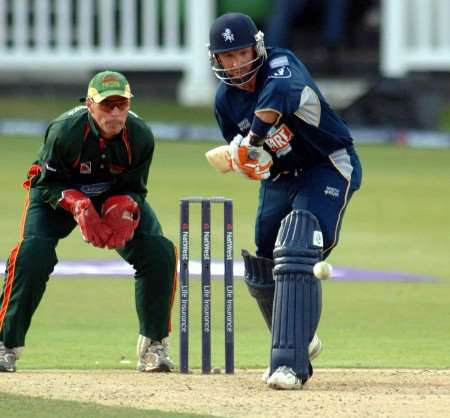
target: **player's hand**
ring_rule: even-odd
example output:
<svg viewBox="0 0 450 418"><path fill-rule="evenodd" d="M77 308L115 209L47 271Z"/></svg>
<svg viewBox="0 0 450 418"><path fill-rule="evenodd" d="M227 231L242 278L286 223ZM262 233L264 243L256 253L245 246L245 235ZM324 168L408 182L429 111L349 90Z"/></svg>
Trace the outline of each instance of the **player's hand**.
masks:
<svg viewBox="0 0 450 418"><path fill-rule="evenodd" d="M250 145L250 141L248 136L244 137L238 133L229 144L229 152L231 158L238 167L242 166L243 167L247 164L257 164L258 160L259 152L262 150L262 146L258 147L256 146Z"/></svg>
<svg viewBox="0 0 450 418"><path fill-rule="evenodd" d="M270 167L272 166L273 162L270 155L266 151L262 151L263 160L255 164L248 163L243 166L237 166L232 159L232 167L235 172L247 178L254 180L264 180L270 178ZM264 157L267 155L267 158Z"/></svg>
<svg viewBox="0 0 450 418"><path fill-rule="evenodd" d="M123 248L129 240L133 239L134 232L138 225L140 220L140 210L138 205L129 195L117 195L109 198L102 204L102 218L107 225L111 228L113 232L109 239L106 242L106 247L110 249Z"/></svg>
<svg viewBox="0 0 450 418"><path fill-rule="evenodd" d="M255 180L260 180L270 178L270 168L273 164L272 157L264 150L262 146L256 146L250 145L249 137L243 137L239 134L234 137L229 146L229 151L231 159L231 165L234 171L248 178Z"/></svg>
<svg viewBox="0 0 450 418"><path fill-rule="evenodd" d="M80 228L83 239L88 242L97 247L103 248L108 240L112 235L113 231L99 216L89 197L83 193L75 189L64 190L62 199L60 201L60 206L72 213Z"/></svg>

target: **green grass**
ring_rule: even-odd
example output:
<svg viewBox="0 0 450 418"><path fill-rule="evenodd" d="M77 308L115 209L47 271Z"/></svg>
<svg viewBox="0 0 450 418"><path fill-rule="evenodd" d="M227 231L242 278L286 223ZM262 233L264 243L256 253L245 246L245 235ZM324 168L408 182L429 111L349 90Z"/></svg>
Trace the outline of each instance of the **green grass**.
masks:
<svg viewBox="0 0 450 418"><path fill-rule="evenodd" d="M324 283L324 308L319 332L326 349L316 362L317 367L383 367L450 368L450 312L448 308L449 283L422 283L334 282ZM29 334L25 354L18 365L22 368L31 369L53 368L66 369L129 369L135 367L135 345L137 337L137 323L134 307L132 279L54 279L49 282L47 293L37 312ZM236 365L240 368L262 368L267 366L270 340L268 332L242 280L236 280L235 298L236 344ZM212 338L213 351L212 364L218 367L224 367L223 312L223 285L221 281L213 281L213 323ZM192 280L190 311L190 361L193 368L200 368L200 288L198 280ZM178 301L173 310L173 328L171 352L174 359L178 364Z"/></svg>
<svg viewBox="0 0 450 418"><path fill-rule="evenodd" d="M62 97L53 97L55 96L44 97L0 96L0 119L8 119L12 118L42 121L50 121L67 109L80 105L78 98ZM133 99L132 108L133 110L147 120L162 122L171 122L175 121L188 123L211 124L215 123L213 112L211 107L189 107L176 105L171 101L159 100L157 101L144 98Z"/></svg>
<svg viewBox="0 0 450 418"><path fill-rule="evenodd" d="M0 96L0 119L16 118L48 121L60 114L62 110L81 105L77 97L57 97L48 95L48 97L38 96ZM214 124L215 122L211 106L203 107L188 107L174 104L173 101L161 99L151 99L138 96L133 101L132 106L134 111L143 116L146 120L164 122L171 122L175 121L189 123ZM450 104L445 102L440 115L440 129L443 131L450 131ZM80 95L84 95L84 90Z"/></svg>
<svg viewBox="0 0 450 418"><path fill-rule="evenodd" d="M331 262L337 265L430 275L441 279L438 283L324 282L324 307L319 333L325 347L323 354L316 361L316 367L341 367L450 368L450 312L448 308L450 289L450 266L448 262L450 235L448 179L450 154L449 150L419 150L391 147L358 147L364 165L364 184L351 203L345 218L340 243L331 256ZM82 279L50 279L46 294L35 316L28 336L26 351L17 366L22 369L63 368L72 369L134 369L137 326L133 297L133 279ZM157 147L150 177L150 191L148 199L158 214L168 237L178 243L179 197L187 195L224 195L235 199L236 258L240 258L239 248L253 249L253 227L257 198L257 184L233 175L219 175L208 166L203 156L205 151L217 143L160 143ZM17 228L25 194L20 185L40 146L41 138L0 137L0 189L3 196L0 207L0 259L4 260L17 238ZM266 367L269 356L269 334L242 280L237 280L235 303L236 333L236 365L243 368ZM0 395L3 411L15 411L13 417L82 416L144 416L137 410ZM221 282L213 281L213 365L223 367L223 291ZM76 230L70 237L59 244L59 259L116 258L115 252L96 249L82 242ZM200 345L199 282L193 279L191 310L191 367L200 366ZM172 356L178 364L178 309L176 303L173 316ZM220 228L213 228L213 256L220 258ZM222 220L217 209L213 214L213 226ZM198 223L198 208L192 215L193 223ZM198 226L197 230L192 241L198 242ZM199 249L193 249L193 256L198 257Z"/></svg>
<svg viewBox="0 0 450 418"><path fill-rule="evenodd" d="M391 147L359 147L364 167L364 186L355 196L344 219L341 243L332 254L331 261L337 265L430 275L442 279L439 284L329 282L325 285L324 310L320 331L327 349L318 362L318 366L391 367L449 367L450 321L445 295L450 294L450 267L447 261L450 245L448 211L450 204L447 178L450 152L446 150L419 150ZM85 279L81 280L51 280L48 291L34 321L29 337L27 353L20 365L26 368L122 368L131 366L119 362L124 358L134 362L134 349L137 327L133 304L132 280ZM168 236L178 243L179 197L187 195L227 195L235 200L236 258L240 258L239 248L253 249L253 221L257 197L257 184L234 175L218 175L207 164L202 154L215 143L159 142L151 172L149 200L156 210ZM17 226L24 197L20 184L40 145L40 139L0 137L0 186L5 197L0 208L0 258L4 260L17 238ZM236 291L236 342L237 364L241 367L264 367L267 362L268 348L268 334L253 302L242 282L238 281ZM69 238L61 242L58 251L60 260L95 258L118 258L114 252L96 249L82 242L76 230ZM217 225L213 232L213 253L216 259L221 257L221 230ZM213 351L219 362L222 357L222 332L214 332L217 342ZM197 208L192 215L196 237L193 241L198 242L199 217ZM222 291L219 287L215 292L217 311L221 313ZM193 365L199 365L199 347L193 342ZM217 209L213 214L213 226L220 224L221 216ZM174 332L173 356L177 358L177 336ZM195 326L192 331L192 341L197 341L199 330ZM193 257L198 257L200 251L193 247Z"/></svg>
<svg viewBox="0 0 450 418"><path fill-rule="evenodd" d="M444 279L450 279L450 263L446 262L450 245L450 221L448 215L450 200L448 189L450 150L418 150L401 147L366 147L358 147L364 166L363 188L354 196L345 216L341 236L341 242L331 255L331 261L338 265L429 275ZM240 248L254 249L253 240L254 215L256 210L258 184L232 174L220 175L209 167L204 157L205 151L218 143L172 142L158 142L149 182L149 201L156 211L168 237L178 243L179 213L179 197L189 195L224 195L234 199L236 258ZM5 258L18 236L18 225L25 195L21 185L27 169L40 147L41 139L0 137L0 187L5 196L0 211L0 229L3 238L0 242L0 259ZM58 254L60 259L115 258L116 254L111 251L96 249L83 243L76 230L70 237L60 243ZM213 257L221 257L219 241L221 216L218 207L213 213ZM199 221L198 211L194 210L192 216L194 241L198 242L198 228L194 224ZM193 247L193 256L198 256L200 250Z"/></svg>
<svg viewBox="0 0 450 418"><path fill-rule="evenodd" d="M442 108L440 116L440 121L441 129L444 131L448 132L450 129L450 103L446 102Z"/></svg>
<svg viewBox="0 0 450 418"><path fill-rule="evenodd" d="M13 118L37 120L50 121L66 109L80 105L78 97L60 97L50 96L46 97L24 96L0 96L0 119L8 119ZM134 111L150 121L169 122L175 121L188 123L211 124L215 124L212 107L188 107L174 104L173 101L161 99L156 100L137 96L133 101L132 106ZM441 111L440 120L440 129L443 131L450 131L450 106L447 102ZM80 96L85 93L81 91Z"/></svg>
<svg viewBox="0 0 450 418"><path fill-rule="evenodd" d="M165 418L191 418L200 417L200 415L192 414L169 412L165 412L154 410L141 410L133 408L117 407L106 406L93 403L68 401L54 400L45 399L37 397L30 397L6 394L0 392L0 402L2 409L2 417L7 418L53 418L57 417L72 418L85 418L89 417L102 418L148 418L152 417ZM202 417L207 417L203 414Z"/></svg>

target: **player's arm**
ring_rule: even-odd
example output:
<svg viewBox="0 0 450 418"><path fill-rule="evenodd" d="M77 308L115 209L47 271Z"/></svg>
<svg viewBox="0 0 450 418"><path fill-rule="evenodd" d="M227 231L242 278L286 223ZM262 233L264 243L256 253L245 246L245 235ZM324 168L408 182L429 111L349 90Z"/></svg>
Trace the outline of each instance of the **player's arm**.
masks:
<svg viewBox="0 0 450 418"><path fill-rule="evenodd" d="M270 110L262 110L255 114L249 133L244 137L241 135L236 135L230 144L230 148L231 164L234 169L243 173L248 177L254 179L267 179L270 175L270 168L273 162L270 154L263 150L263 145L267 134L273 125L279 119L280 115L278 112Z"/></svg>
<svg viewBox="0 0 450 418"><path fill-rule="evenodd" d="M230 171L234 171L239 174L251 179L258 180L264 179L270 177L270 168L272 164L272 160L270 156L267 152L258 150L258 154L252 155L253 159L247 158L241 165L235 154L239 148L239 140L242 140L243 138L235 124L229 118L226 111L216 101L215 112L215 116L223 136L230 144L229 146L222 146L209 150L205 155L211 166L221 173L226 173Z"/></svg>
<svg viewBox="0 0 450 418"><path fill-rule="evenodd" d="M247 159L253 159L253 155L258 155L258 153L264 143L269 132L274 125L278 124L283 115L294 113L299 104L299 96L302 86L303 80L289 64L289 60L287 56L278 56L272 59L272 72L267 76L262 89L259 94L257 103L255 109L255 113L249 133L244 139L238 138L234 140L237 144L235 153L232 153L232 158L237 160L239 165L244 165Z"/></svg>
<svg viewBox="0 0 450 418"><path fill-rule="evenodd" d="M258 147L263 145L267 134L273 125L280 119L281 115L279 112L272 110L256 110L255 114L251 128L249 134L249 144Z"/></svg>
<svg viewBox="0 0 450 418"><path fill-rule="evenodd" d="M55 209L60 207L71 213L80 228L81 233L84 240L97 247L104 247L106 242L112 233L111 229L103 222L96 210L90 198L86 195L73 187L70 180L70 168L75 165L79 151L67 144L73 144L59 126L50 126L46 133L43 147L40 156L41 173L36 185L41 191L43 199Z"/></svg>
<svg viewBox="0 0 450 418"><path fill-rule="evenodd" d="M155 144L152 131L146 126L135 126L135 129L129 134L137 137L131 144L131 166L117 176L117 180L111 190L111 194L127 194L140 204L144 203L147 193L147 185L149 173L153 157Z"/></svg>
<svg viewBox="0 0 450 418"><path fill-rule="evenodd" d="M131 166L116 177L116 182L109 192L112 196L103 203L101 211L102 217L105 223L113 232L109 238L105 243L106 247L112 249L122 248L133 238L135 231L139 225L141 212L141 208L144 204L147 191L147 184L149 173L154 151L154 138L150 129L146 126L141 125L139 126L134 126L134 130L130 133L134 139L131 144Z"/></svg>
<svg viewBox="0 0 450 418"><path fill-rule="evenodd" d="M76 163L78 152L66 144L72 142L67 140L59 126L50 125L46 132L43 145L39 157L39 164L41 168L41 172L35 185L40 189L43 200L48 203L55 209L59 207L59 203L63 191L72 187L70 180L71 167Z"/></svg>

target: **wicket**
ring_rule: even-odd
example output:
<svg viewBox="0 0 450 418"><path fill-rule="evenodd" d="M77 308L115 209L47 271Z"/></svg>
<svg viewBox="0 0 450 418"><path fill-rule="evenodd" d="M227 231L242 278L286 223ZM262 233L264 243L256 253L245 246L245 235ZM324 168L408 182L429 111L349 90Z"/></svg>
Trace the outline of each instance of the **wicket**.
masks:
<svg viewBox="0 0 450 418"><path fill-rule="evenodd" d="M224 311L225 345L225 373L230 374L234 373L234 321L233 268L233 207L232 200L224 197L185 197L180 199L180 373L189 373L189 206L198 202L201 206L201 315L202 337L202 374L209 374L211 370L211 204L217 203L224 205L224 279L225 307Z"/></svg>

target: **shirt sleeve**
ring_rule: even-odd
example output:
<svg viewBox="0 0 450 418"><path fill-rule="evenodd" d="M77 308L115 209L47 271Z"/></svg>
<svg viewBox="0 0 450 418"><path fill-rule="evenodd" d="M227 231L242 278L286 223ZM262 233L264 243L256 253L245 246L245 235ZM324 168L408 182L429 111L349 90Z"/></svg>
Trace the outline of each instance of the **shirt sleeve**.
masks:
<svg viewBox="0 0 450 418"><path fill-rule="evenodd" d="M229 143L231 142L236 135L240 133L239 129L228 116L224 106L216 99L214 113L220 130L224 139Z"/></svg>
<svg viewBox="0 0 450 418"><path fill-rule="evenodd" d="M295 67L290 65L287 56L282 56L272 59L268 64L270 68L262 89L259 95L257 103L255 108L255 112L266 110L276 111L279 115L278 121L284 115L288 115L293 113L298 109L301 95L305 84L301 73Z"/></svg>
<svg viewBox="0 0 450 418"><path fill-rule="evenodd" d="M155 144L153 135L151 130L147 129L144 131L136 133L140 136L139 141L135 141L136 147L133 151L133 157L134 161L131 167L122 173L119 177L117 182L113 187L110 194L128 194L135 200L142 204L145 199L147 194L147 185L149 172L153 157Z"/></svg>
<svg viewBox="0 0 450 418"><path fill-rule="evenodd" d="M71 166L74 162L68 147L63 147L63 143L58 126L50 125L46 132L44 141L38 161L41 167L41 173L35 185L41 189L43 200L56 209L62 196L62 192L70 187L70 176Z"/></svg>

